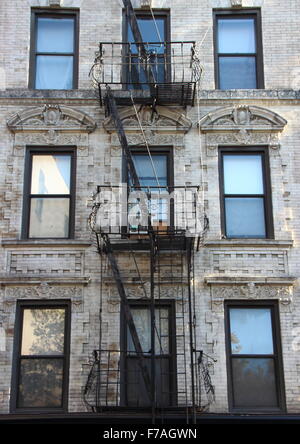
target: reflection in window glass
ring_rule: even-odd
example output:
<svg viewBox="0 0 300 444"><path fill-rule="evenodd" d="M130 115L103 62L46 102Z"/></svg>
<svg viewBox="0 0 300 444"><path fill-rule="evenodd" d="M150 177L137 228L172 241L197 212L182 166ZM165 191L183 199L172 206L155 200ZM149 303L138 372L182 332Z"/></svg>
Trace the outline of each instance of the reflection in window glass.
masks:
<svg viewBox="0 0 300 444"><path fill-rule="evenodd" d="M64 342L65 320L65 309L50 308L48 309L25 309L23 315L22 347L21 351L22 355L56 355L64 353Z"/></svg>
<svg viewBox="0 0 300 444"><path fill-rule="evenodd" d="M45 408L62 407L62 392L63 370L63 360L59 359L22 359L21 364L19 384L19 390L18 407L21 408L29 407L34 408Z"/></svg>
<svg viewBox="0 0 300 444"><path fill-rule="evenodd" d="M70 198L61 198L31 198L29 234L29 238L67 238L69 234L69 222L70 202Z"/></svg>
<svg viewBox="0 0 300 444"><path fill-rule="evenodd" d="M68 238L70 234L70 221L71 201L72 197L71 192L71 178L72 154L39 154L31 155L31 177L29 203L29 225L27 235L31 238Z"/></svg>
<svg viewBox="0 0 300 444"><path fill-rule="evenodd" d="M276 353L275 337L275 332L273 324L272 306L252 306L248 305L237 307L229 306L229 326L228 337L229 341L230 365L232 389L232 396L233 406L237 408L247 408L251 409L266 408L278 408L279 404L278 382L278 353Z"/></svg>
<svg viewBox="0 0 300 444"><path fill-rule="evenodd" d="M240 359L234 358L232 361L232 366L233 378L235 382L233 395L234 397L236 407L275 407L278 403L276 389L276 384L274 364L273 359L254 359L248 358Z"/></svg>
<svg viewBox="0 0 300 444"><path fill-rule="evenodd" d="M71 160L70 155L32 155L32 171L31 190L31 194L70 194L70 182Z"/></svg>
<svg viewBox="0 0 300 444"><path fill-rule="evenodd" d="M18 377L17 408L63 408L63 394L66 351L65 343L66 341L66 320L67 310L66 306L56 306L50 307L42 306L32 307L27 306L22 308L22 325L20 325L21 337L18 372Z"/></svg>
<svg viewBox="0 0 300 444"><path fill-rule="evenodd" d="M232 354L273 354L273 342L272 331L271 310L268 308L231 308L230 312L231 342Z"/></svg>

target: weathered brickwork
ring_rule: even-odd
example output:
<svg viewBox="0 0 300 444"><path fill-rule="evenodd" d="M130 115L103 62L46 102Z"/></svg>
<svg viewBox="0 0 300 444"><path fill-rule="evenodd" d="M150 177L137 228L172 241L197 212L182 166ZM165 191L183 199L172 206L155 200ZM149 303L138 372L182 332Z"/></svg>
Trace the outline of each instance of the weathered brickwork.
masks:
<svg viewBox="0 0 300 444"><path fill-rule="evenodd" d="M209 369L215 390L215 401L210 406L210 412L229 413L224 314L224 301L232 300L257 301L278 301L283 362L286 405L288 413L300 413L300 291L299 287L300 241L300 128L299 124L300 82L299 54L300 42L300 13L298 0L245 0L241 1L243 8L261 8L265 90L216 90L214 76L213 8L231 8L231 0L152 0L153 8L171 9L171 41L194 40L198 43L203 73L194 107L171 107L159 110L154 126L149 119L150 110L142 110L141 114L149 145L171 147L174 159L174 185L202 185L209 226L204 245L194 256L194 274L196 347L216 359ZM88 226L92 195L100 184L119 184L122 180L122 150L112 123L99 106L97 95L88 78L99 40L122 41L122 0L61 0L61 7L79 10L80 18L79 53L79 89L69 91L36 91L28 89L29 69L31 8L49 8L49 0L11 0L0 4L0 264L0 414L10 412L10 401L16 304L18 300L71 300L71 331L68 412L87 411L82 395L90 367L89 362L94 349L99 348L99 337L101 332L103 348L118 349L120 342L120 302L107 261L98 255L95 239ZM74 240L30 240L21 238L22 226L26 147L76 147L76 191ZM222 239L221 222L218 146L239 147L266 147L269 153L274 231L274 239ZM131 300L142 298L145 290L137 284L136 266L130 253L120 253L118 257ZM188 312L182 290L168 282L173 278L166 269L164 276L163 298L175 301L178 337L184 327L179 313ZM131 145L143 142L133 109L122 119ZM142 252L136 253L142 277L149 285L149 258ZM60 109L60 119L54 126L45 118L47 110ZM241 111L254 118L246 127L237 114ZM224 126L216 113L223 109L227 122ZM178 371L183 368L184 363L178 361ZM139 0L134 0L133 7L139 7ZM210 116L216 119L210 126Z"/></svg>

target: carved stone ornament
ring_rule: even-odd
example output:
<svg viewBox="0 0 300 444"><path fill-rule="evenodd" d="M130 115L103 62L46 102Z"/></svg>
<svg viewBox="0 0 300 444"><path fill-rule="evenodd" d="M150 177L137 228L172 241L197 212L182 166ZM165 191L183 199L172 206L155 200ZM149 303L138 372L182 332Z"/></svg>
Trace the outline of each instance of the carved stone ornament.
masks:
<svg viewBox="0 0 300 444"><path fill-rule="evenodd" d="M183 114L181 110L168 109L167 107L157 106L154 111L148 106L141 106L137 111L137 115L134 107L127 107L119 112L125 130L132 132L136 132L140 133L141 131L140 124L144 130L149 129L156 132L162 132L166 133L171 132L177 132L184 133L188 132L192 125L192 121ZM115 126L111 116L105 119L103 124L105 129L110 133L116 132Z"/></svg>
<svg viewBox="0 0 300 444"><path fill-rule="evenodd" d="M231 2L231 7L235 8L239 8L243 6L243 1L241 0L230 0Z"/></svg>
<svg viewBox="0 0 300 444"><path fill-rule="evenodd" d="M212 305L213 311L223 311L224 300L265 300L276 299L280 302L282 310L289 309L292 302L292 293L293 287L285 285L259 285L253 282L249 282L241 285L236 284L232 285L217 286L212 286Z"/></svg>
<svg viewBox="0 0 300 444"><path fill-rule="evenodd" d="M208 155L215 155L214 151L217 149L218 145L269 145L273 150L277 150L280 146L279 139L279 135L283 130L288 121L277 114L265 108L247 105L239 105L237 106L220 108L213 112L209 113L202 118L199 123L202 132L206 134L207 151Z"/></svg>
<svg viewBox="0 0 300 444"><path fill-rule="evenodd" d="M14 155L23 156L26 145L50 145L48 146L58 145L77 146L79 149L79 155L88 155L88 134L95 130L96 126L96 122L89 116L83 112L72 108L56 104L46 104L42 106L23 110L15 114L7 121L7 125L10 131L15 134L14 147Z"/></svg>
<svg viewBox="0 0 300 444"><path fill-rule="evenodd" d="M4 303L5 307L9 308L14 306L17 300L22 299L37 299L41 300L45 299L49 300L54 299L67 299L71 300L73 305L77 308L83 304L83 290L82 286L51 285L46 282L42 282L38 285L32 285L26 286L22 285L18 286L6 286L5 290Z"/></svg>

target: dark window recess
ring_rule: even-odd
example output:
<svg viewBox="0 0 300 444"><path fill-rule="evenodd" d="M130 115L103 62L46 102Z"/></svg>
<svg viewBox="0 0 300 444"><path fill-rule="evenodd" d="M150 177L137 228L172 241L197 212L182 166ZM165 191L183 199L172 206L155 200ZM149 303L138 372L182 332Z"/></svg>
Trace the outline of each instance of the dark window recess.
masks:
<svg viewBox="0 0 300 444"><path fill-rule="evenodd" d="M174 336L175 320L171 304L157 304L155 308L155 320L156 324L155 333L155 369L156 405L160 407L174 405L176 402L176 392L175 369ZM123 369L123 378L125 389L124 394L124 401L125 405L130 406L148 407L152 405L144 382L138 361L138 357L135 351L130 333L128 328L125 323L126 330L125 341L126 354ZM133 304L131 309L138 336L144 353L146 366L151 376L151 310L149 305Z"/></svg>
<svg viewBox="0 0 300 444"><path fill-rule="evenodd" d="M29 173L29 180L27 180L27 194L25 191L24 210L24 237L35 238L67 238L71 237L73 233L74 179L74 152L52 152L30 151L27 165Z"/></svg>
<svg viewBox="0 0 300 444"><path fill-rule="evenodd" d="M151 14L141 13L136 12L137 20L143 41L149 57L148 63L155 81L159 83L164 83L167 79L169 67L168 50L169 33L168 16L166 13L161 14L155 13L155 22ZM126 35L125 40L128 44L126 66L128 66L128 70L126 74L129 89L148 89L147 80L147 76L144 69L144 66L141 62L141 46L136 43L129 23L127 21L126 28Z"/></svg>
<svg viewBox="0 0 300 444"><path fill-rule="evenodd" d="M241 409L279 409L283 405L282 384L280 374L279 338L274 305L254 306L248 305L228 306L228 345L230 376L230 391L232 408Z"/></svg>
<svg viewBox="0 0 300 444"><path fill-rule="evenodd" d="M228 89L250 89L263 88L263 73L262 46L260 28L260 18L258 13L237 13L235 14L227 12L228 13L215 13L215 55L217 88L225 90Z"/></svg>
<svg viewBox="0 0 300 444"><path fill-rule="evenodd" d="M261 238L272 237L272 223L269 178L269 172L266 164L267 160L265 151L225 151L221 150L221 199L223 226L223 232L226 237L239 238Z"/></svg>
<svg viewBox="0 0 300 444"><path fill-rule="evenodd" d="M14 391L15 405L16 409L33 409L37 410L50 409L64 409L66 405L67 401L66 395L67 391L67 376L69 321L69 310L67 304L53 304L49 305L37 303L36 305L30 304L23 304L19 307L18 322L19 322L18 329L19 335L17 360L16 367L16 390Z"/></svg>
<svg viewBox="0 0 300 444"><path fill-rule="evenodd" d="M35 89L61 89L66 90L75 88L77 81L76 77L78 60L77 39L78 34L77 27L77 14L63 13L56 14L50 13L33 13L33 29L31 71L31 86Z"/></svg>

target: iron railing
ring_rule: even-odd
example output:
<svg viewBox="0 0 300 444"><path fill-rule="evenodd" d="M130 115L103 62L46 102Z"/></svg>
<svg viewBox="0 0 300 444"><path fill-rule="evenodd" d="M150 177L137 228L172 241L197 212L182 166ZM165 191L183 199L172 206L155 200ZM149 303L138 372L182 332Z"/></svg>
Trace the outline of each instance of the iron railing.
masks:
<svg viewBox="0 0 300 444"><path fill-rule="evenodd" d="M83 397L86 405L94 411L101 411L107 408L123 407L128 408L148 408L152 405L144 386L140 368L137 364L137 352L114 349L103 349L94 351L86 384L84 390ZM214 402L214 387L211 380L210 373L212 367L216 361L209 357L201 351L194 351L194 366L195 384L191 388L191 368L184 367L184 352L171 356L172 360L177 363L177 368L170 364L170 355L156 355L155 360L156 402L155 407L161 409L195 407L201 412ZM151 358L151 352L142 354L150 371ZM191 395L194 390L194 396Z"/></svg>
<svg viewBox="0 0 300 444"><path fill-rule="evenodd" d="M129 233L134 234L147 234L151 229L157 234L165 235L170 234L182 234L188 237L198 237L205 229L206 219L205 221L204 204L199 186L149 186L133 187L126 184L108 185L98 186L97 191L93 199L93 208L90 218L90 225L93 231L98 233L119 234Z"/></svg>
<svg viewBox="0 0 300 444"><path fill-rule="evenodd" d="M119 84L128 89L148 89L150 84L195 83L200 79L201 73L201 68L195 41L176 41L172 42L144 42L140 43L136 42L99 42L99 50L96 54L95 60L90 73L92 80L97 84Z"/></svg>

